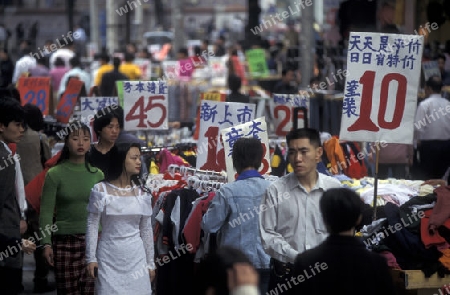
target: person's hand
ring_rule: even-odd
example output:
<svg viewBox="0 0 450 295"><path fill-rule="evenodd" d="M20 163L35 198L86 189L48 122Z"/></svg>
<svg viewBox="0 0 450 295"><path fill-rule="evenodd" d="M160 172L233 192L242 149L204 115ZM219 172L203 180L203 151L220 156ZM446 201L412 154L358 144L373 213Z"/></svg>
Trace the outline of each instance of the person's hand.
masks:
<svg viewBox="0 0 450 295"><path fill-rule="evenodd" d="M50 266L54 266L53 254L53 250L50 245L45 245L44 248L43 255L46 261Z"/></svg>
<svg viewBox="0 0 450 295"><path fill-rule="evenodd" d="M24 239L22 239L22 250L27 254L32 254L36 249L36 244L31 241Z"/></svg>
<svg viewBox="0 0 450 295"><path fill-rule="evenodd" d="M426 185L428 184L432 186L443 186L447 185L446 181L442 179L432 179L425 181L420 185Z"/></svg>
<svg viewBox="0 0 450 295"><path fill-rule="evenodd" d="M228 270L228 285L230 292L240 286L246 285L250 285L257 286L258 284L258 274L252 266L247 263L236 263L233 268Z"/></svg>
<svg viewBox="0 0 450 295"><path fill-rule="evenodd" d="M20 233L21 235L25 233L27 230L27 222L24 220L20 220Z"/></svg>
<svg viewBox="0 0 450 295"><path fill-rule="evenodd" d="M150 281L153 282L156 276L156 271L154 270L149 269L149 271Z"/></svg>
<svg viewBox="0 0 450 295"><path fill-rule="evenodd" d="M87 267L88 275L93 278L95 278L95 270L93 269L98 268L98 263L96 262L90 262L92 263L88 263Z"/></svg>

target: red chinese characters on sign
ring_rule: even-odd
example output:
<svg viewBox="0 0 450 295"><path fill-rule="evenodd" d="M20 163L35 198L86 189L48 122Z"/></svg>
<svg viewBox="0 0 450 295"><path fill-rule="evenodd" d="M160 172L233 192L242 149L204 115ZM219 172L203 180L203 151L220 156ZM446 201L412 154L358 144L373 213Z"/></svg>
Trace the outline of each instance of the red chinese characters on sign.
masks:
<svg viewBox="0 0 450 295"><path fill-rule="evenodd" d="M81 80L77 79L70 79L68 83L67 87L60 100L57 107L56 117L57 121L63 123L67 124L69 121L79 97L82 90L84 84Z"/></svg>

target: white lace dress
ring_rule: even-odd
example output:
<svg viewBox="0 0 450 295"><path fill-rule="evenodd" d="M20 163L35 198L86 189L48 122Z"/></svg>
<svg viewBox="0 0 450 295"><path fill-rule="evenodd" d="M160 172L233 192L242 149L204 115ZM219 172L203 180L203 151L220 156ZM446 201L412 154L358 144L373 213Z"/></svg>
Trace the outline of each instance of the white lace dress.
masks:
<svg viewBox="0 0 450 295"><path fill-rule="evenodd" d="M121 294L127 294L140 295L152 293L148 269L155 269L154 257L153 234L151 224L152 205L150 195L144 192L138 187L123 189L117 187L109 183L102 182L95 185L91 193L88 208L88 214L86 241L86 263L98 262L98 277L95 284L97 294ZM99 221L103 230L98 238Z"/></svg>

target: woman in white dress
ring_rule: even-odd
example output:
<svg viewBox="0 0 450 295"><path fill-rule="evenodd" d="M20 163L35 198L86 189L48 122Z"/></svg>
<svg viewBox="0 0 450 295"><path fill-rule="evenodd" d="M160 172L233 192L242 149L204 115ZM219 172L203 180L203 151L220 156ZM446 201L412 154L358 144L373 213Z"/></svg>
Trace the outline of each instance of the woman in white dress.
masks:
<svg viewBox="0 0 450 295"><path fill-rule="evenodd" d="M131 294L136 295L151 294L151 282L155 276L153 234L151 225L152 197L141 189L132 179L139 174L141 168L140 153L140 144L117 144L113 149L108 176L101 182L95 185L92 190L88 207L88 214L86 246L86 257L88 272L93 278L97 274L95 285L97 294ZM102 229L100 235L98 235L100 221Z"/></svg>

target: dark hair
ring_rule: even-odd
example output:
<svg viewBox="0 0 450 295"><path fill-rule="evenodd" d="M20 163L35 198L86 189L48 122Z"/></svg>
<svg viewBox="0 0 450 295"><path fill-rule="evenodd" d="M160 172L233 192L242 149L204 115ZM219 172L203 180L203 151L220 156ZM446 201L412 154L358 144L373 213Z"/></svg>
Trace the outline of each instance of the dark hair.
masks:
<svg viewBox="0 0 450 295"><path fill-rule="evenodd" d="M289 146L290 140L301 139L309 139L311 145L318 147L322 147L321 143L320 134L316 129L310 128L302 128L298 129L292 130L286 135L286 141Z"/></svg>
<svg viewBox="0 0 450 295"><path fill-rule="evenodd" d="M134 54L129 52L126 52L124 56L124 60L127 62L132 62L135 58Z"/></svg>
<svg viewBox="0 0 450 295"><path fill-rule="evenodd" d="M357 193L347 188L333 188L324 192L319 204L323 219L330 234L337 234L343 231L349 230L353 227L357 227L357 222L363 210L364 204Z"/></svg>
<svg viewBox="0 0 450 295"><path fill-rule="evenodd" d="M217 249L217 251L207 256L199 265L199 267L194 279L195 292L192 294L205 294L207 290L211 287L214 289L216 295L227 295L231 293L228 287L228 275L227 271L233 267L237 263L247 263L251 265L251 263L247 256L240 250L228 246L224 246Z"/></svg>
<svg viewBox="0 0 450 295"><path fill-rule="evenodd" d="M118 57L114 57L113 59L113 63L114 69L118 69L120 66L122 62L120 58Z"/></svg>
<svg viewBox="0 0 450 295"><path fill-rule="evenodd" d="M232 157L233 165L238 173L241 173L245 168L252 167L258 169L261 165L262 160L263 156L263 149L261 145L261 141L256 138L239 138L233 145Z"/></svg>
<svg viewBox="0 0 450 295"><path fill-rule="evenodd" d="M20 103L21 101L20 93L19 92L17 88L12 85L10 85L5 88L0 88L0 98L3 97L11 98L15 100Z"/></svg>
<svg viewBox="0 0 450 295"><path fill-rule="evenodd" d="M100 60L105 62L108 63L110 62L110 56L106 53L102 53L100 56Z"/></svg>
<svg viewBox="0 0 450 295"><path fill-rule="evenodd" d="M100 110L96 113L93 125L94 132L96 133L97 137L100 137L100 134L103 128L109 125L113 119L113 118L117 118L117 119L119 123L120 129L123 129L123 116L119 116L119 114L110 106L109 106Z"/></svg>
<svg viewBox="0 0 450 295"><path fill-rule="evenodd" d="M4 125L4 126L8 126L10 122L24 122L25 120L25 112L23 108L18 101L11 97L5 96L1 96L0 99L0 123Z"/></svg>
<svg viewBox="0 0 450 295"><path fill-rule="evenodd" d="M437 76L431 76L426 82L426 86L430 87L431 89L434 93L441 93L443 85L442 80Z"/></svg>
<svg viewBox="0 0 450 295"><path fill-rule="evenodd" d="M228 85L229 89L233 92L237 92L241 87L242 83L241 78L235 74L230 74L228 77Z"/></svg>
<svg viewBox="0 0 450 295"><path fill-rule="evenodd" d="M446 59L446 56L442 54L438 54L437 58L436 59L436 60L441 59L443 59L445 63Z"/></svg>
<svg viewBox="0 0 450 295"><path fill-rule="evenodd" d="M282 75L284 78L289 71L293 71L294 70L290 68L286 68L282 70Z"/></svg>
<svg viewBox="0 0 450 295"><path fill-rule="evenodd" d="M71 123L65 128L64 146L63 146L61 154L56 164L57 165L69 159L70 157L70 152L68 148L68 142L69 136L73 133L80 134L80 132L87 133L89 137L89 139L91 138L91 134L90 129L88 126L83 123L79 121L75 121ZM94 173L98 171L98 169L91 170L91 167L89 163L89 155L88 151L85 155L85 166L88 171L92 173Z"/></svg>
<svg viewBox="0 0 450 295"><path fill-rule="evenodd" d="M124 165L128 151L133 147L135 147L141 150L141 147L139 143L118 143L113 146L110 152L110 157L108 169L108 173L105 176L105 181L110 182L119 178L124 171L125 166ZM132 178L130 185L137 184ZM137 174L133 176L140 176Z"/></svg>
<svg viewBox="0 0 450 295"><path fill-rule="evenodd" d="M124 124L124 112L123 108L119 105L117 105L116 109L114 111L116 114L119 122L119 126L123 126Z"/></svg>
<svg viewBox="0 0 450 295"><path fill-rule="evenodd" d="M44 129L44 122L43 115L40 109L35 105L29 104L24 105L23 108L25 112L25 121L27 125L28 126L33 130L38 132L43 129Z"/></svg>
<svg viewBox="0 0 450 295"><path fill-rule="evenodd" d="M64 61L61 57L57 57L54 62L54 66L65 66L65 62Z"/></svg>
<svg viewBox="0 0 450 295"><path fill-rule="evenodd" d="M37 64L43 65L46 66L48 65L48 58L46 56L42 56L44 57L41 57L36 60Z"/></svg>
<svg viewBox="0 0 450 295"><path fill-rule="evenodd" d="M188 53L188 49L184 47L183 47L179 49L178 52L180 54L184 54L187 58L189 54Z"/></svg>
<svg viewBox="0 0 450 295"><path fill-rule="evenodd" d="M72 68L79 67L81 67L81 63L80 59L76 56L72 57L69 61L69 62Z"/></svg>
<svg viewBox="0 0 450 295"><path fill-rule="evenodd" d="M197 56L201 55L201 50L200 46L196 45L197 46L194 46L193 50L195 55Z"/></svg>

